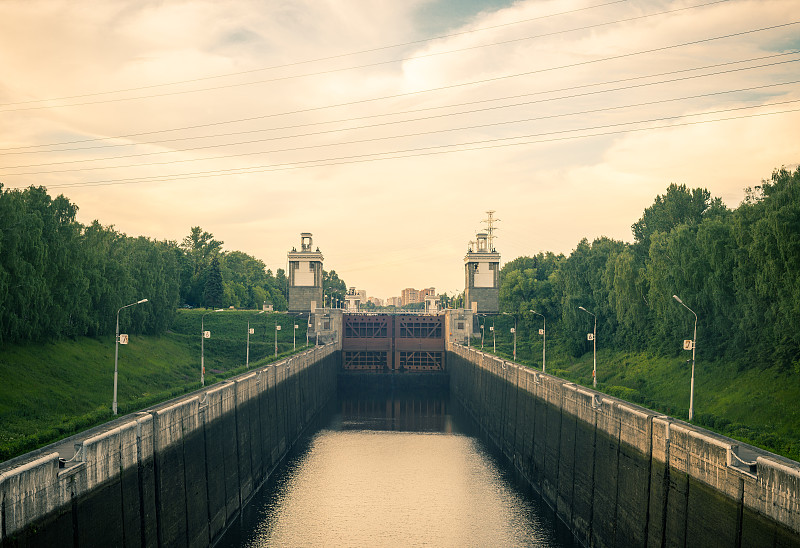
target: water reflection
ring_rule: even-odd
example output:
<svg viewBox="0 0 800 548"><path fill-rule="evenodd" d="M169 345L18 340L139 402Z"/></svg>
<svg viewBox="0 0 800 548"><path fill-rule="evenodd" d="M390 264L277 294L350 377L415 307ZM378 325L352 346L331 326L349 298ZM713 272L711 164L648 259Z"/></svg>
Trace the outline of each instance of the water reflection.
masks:
<svg viewBox="0 0 800 548"><path fill-rule="evenodd" d="M452 419L448 409L449 399L446 391L396 391L381 391L340 393L339 398L339 411L341 421L338 427L343 430L374 430L412 432L436 432L449 433L453 432Z"/></svg>
<svg viewBox="0 0 800 548"><path fill-rule="evenodd" d="M572 539L555 526L552 512L519 486L480 439L468 434L470 427L445 393L415 393L341 394L325 416L320 427L310 434L243 512L240 526L230 529L220 546L532 546L551 547L572 546Z"/></svg>

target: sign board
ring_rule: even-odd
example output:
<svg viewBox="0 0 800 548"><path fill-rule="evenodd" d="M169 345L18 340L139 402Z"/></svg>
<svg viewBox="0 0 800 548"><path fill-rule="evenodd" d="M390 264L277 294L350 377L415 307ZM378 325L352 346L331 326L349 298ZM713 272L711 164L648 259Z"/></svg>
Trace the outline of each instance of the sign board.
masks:
<svg viewBox="0 0 800 548"><path fill-rule="evenodd" d="M588 333L587 336L587 340L590 341L594 341L594 334L592 333Z"/></svg>
<svg viewBox="0 0 800 548"><path fill-rule="evenodd" d="M683 349L686 350L692 350L693 348L693 341L691 340L684 340L683 343Z"/></svg>
<svg viewBox="0 0 800 548"><path fill-rule="evenodd" d="M545 330L543 329L539 329L538 332L540 335L544 335L545 334Z"/></svg>
<svg viewBox="0 0 800 548"><path fill-rule="evenodd" d="M515 333L515 328L511 328L510 331L511 333Z"/></svg>
<svg viewBox="0 0 800 548"><path fill-rule="evenodd" d="M276 325L276 330L279 330L277 331L281 330L281 325Z"/></svg>
<svg viewBox="0 0 800 548"><path fill-rule="evenodd" d="M297 329L298 327L298 325L296 324L294 324L294 329Z"/></svg>
<svg viewBox="0 0 800 548"><path fill-rule="evenodd" d="M119 337L119 343L125 345L127 345L129 341L129 339L128 334L120 334Z"/></svg>
<svg viewBox="0 0 800 548"><path fill-rule="evenodd" d="M204 331L203 334L203 338L210 339L211 337L211 332L209 331Z"/></svg>
<svg viewBox="0 0 800 548"><path fill-rule="evenodd" d="M255 329L253 328L249 328L249 331L248 329L249 334L253 334L255 333Z"/></svg>
<svg viewBox="0 0 800 548"><path fill-rule="evenodd" d="M494 326L490 326L490 331L494 331Z"/></svg>

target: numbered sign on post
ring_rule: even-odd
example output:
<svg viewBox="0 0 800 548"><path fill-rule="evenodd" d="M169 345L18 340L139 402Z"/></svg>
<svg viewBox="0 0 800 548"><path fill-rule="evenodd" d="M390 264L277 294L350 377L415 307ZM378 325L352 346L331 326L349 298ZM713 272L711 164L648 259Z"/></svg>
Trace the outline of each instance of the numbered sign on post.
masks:
<svg viewBox="0 0 800 548"><path fill-rule="evenodd" d="M540 335L544 335L545 332L544 329L539 329L538 332Z"/></svg>
<svg viewBox="0 0 800 548"><path fill-rule="evenodd" d="M211 332L209 331L204 331L203 334L203 338L210 339L211 337Z"/></svg>
<svg viewBox="0 0 800 548"><path fill-rule="evenodd" d="M249 328L249 334L253 334L255 333L255 329L253 328Z"/></svg>
<svg viewBox="0 0 800 548"><path fill-rule="evenodd" d="M587 336L587 340L590 341L594 341L594 334L592 333L588 333Z"/></svg>
<svg viewBox="0 0 800 548"><path fill-rule="evenodd" d="M119 337L119 343L125 345L127 345L129 341L129 337L128 334L120 334Z"/></svg>
<svg viewBox="0 0 800 548"><path fill-rule="evenodd" d="M511 328L510 331L511 333L515 333L515 328Z"/></svg>
<svg viewBox="0 0 800 548"><path fill-rule="evenodd" d="M693 348L693 341L691 340L684 340L683 343L683 349L686 350L692 350Z"/></svg>
<svg viewBox="0 0 800 548"><path fill-rule="evenodd" d="M281 330L281 325L277 325L276 328L276 330Z"/></svg>

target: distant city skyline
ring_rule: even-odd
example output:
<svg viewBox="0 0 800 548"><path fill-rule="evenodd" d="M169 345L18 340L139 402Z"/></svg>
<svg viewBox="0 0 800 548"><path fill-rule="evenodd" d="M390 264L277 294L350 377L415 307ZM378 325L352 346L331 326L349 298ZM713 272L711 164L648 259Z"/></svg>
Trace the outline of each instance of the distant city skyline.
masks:
<svg viewBox="0 0 800 548"><path fill-rule="evenodd" d="M407 2L282 1L90 2L8 0L0 4L0 121L0 180L5 190L39 184L77 204L80 223L98 222L130 235L180 242L195 225L214 235L227 251L242 251L263 261L274 272L287 268L287 256L301 232L312 232L327 270L335 270L344 282L384 299L405 287L434 287L449 294L464 290L464 258L489 209L496 211L499 264L543 251L569 254L584 237L632 240L631 226L671 183L704 188L733 208L774 169L799 163L800 85L797 80L800 40L796 2L776 0L594 2L590 0L411 0Z"/></svg>

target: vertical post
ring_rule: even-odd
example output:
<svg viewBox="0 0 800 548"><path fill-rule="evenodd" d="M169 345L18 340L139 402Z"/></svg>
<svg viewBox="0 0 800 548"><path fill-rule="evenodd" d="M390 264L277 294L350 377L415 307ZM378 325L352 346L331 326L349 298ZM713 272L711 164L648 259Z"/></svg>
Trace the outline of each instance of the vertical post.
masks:
<svg viewBox="0 0 800 548"><path fill-rule="evenodd" d="M542 368L543 374L546 370L546 320L544 316L542 316L543 318L543 355Z"/></svg>
<svg viewBox="0 0 800 548"><path fill-rule="evenodd" d="M689 421L693 420L693 398L694 386L695 366L696 346L697 324L698 319L697 314L682 301L677 295L673 295L673 298L688 310L695 316L694 330L692 344L692 363L690 387Z"/></svg>
<svg viewBox="0 0 800 548"><path fill-rule="evenodd" d="M121 309L117 312L116 325L116 333L115 356L114 368L113 391L113 401L112 406L113 414L117 416L117 399L118 377L118 362L119 340L120 335L119 328L119 316Z"/></svg>
<svg viewBox="0 0 800 548"><path fill-rule="evenodd" d="M200 376L201 383L201 387L204 386L204 372L205 371L204 364L204 340L205 336L204 327L204 319L205 313L201 317L201 378Z"/></svg>
<svg viewBox="0 0 800 548"><path fill-rule="evenodd" d="M594 327L592 335L593 347L593 386L595 389L597 385L596 368L596 325L597 321L596 319L596 315L586 310L583 306L579 306L578 308L591 315L594 317Z"/></svg>
<svg viewBox="0 0 800 548"><path fill-rule="evenodd" d="M129 304L119 308L117 313L116 320L115 349L114 375L113 384L113 397L112 406L113 414L117 416L117 410L118 406L117 404L118 382L118 357L120 337L119 326L119 316L122 309L149 301L145 298L133 303Z"/></svg>
<svg viewBox="0 0 800 548"><path fill-rule="evenodd" d="M533 310L529 310L529 312L533 313L542 317L543 319L543 327L541 333L543 336L543 349L542 368L542 372L546 372L546 319L544 315Z"/></svg>
<svg viewBox="0 0 800 548"><path fill-rule="evenodd" d="M594 318L593 341L593 387L597 387L596 368L596 315Z"/></svg>
<svg viewBox="0 0 800 548"><path fill-rule="evenodd" d="M694 389L695 367L696 338L697 328L697 317L695 313L695 319L693 339L692 350L692 365L690 387L690 400L689 417L689 421L693 421L693 395Z"/></svg>
<svg viewBox="0 0 800 548"><path fill-rule="evenodd" d="M517 339L517 321L516 317L514 317L515 325L514 329L513 350L513 359L516 363L517 355L517 343L516 345Z"/></svg>
<svg viewBox="0 0 800 548"><path fill-rule="evenodd" d="M250 326L250 322L248 319L247 327L246 348L246 368L249 368L249 344Z"/></svg>

